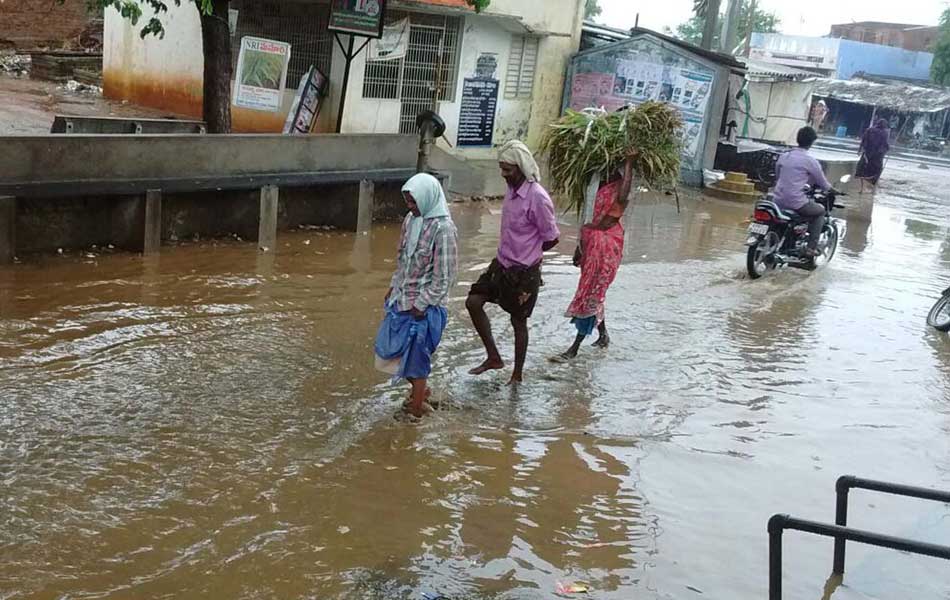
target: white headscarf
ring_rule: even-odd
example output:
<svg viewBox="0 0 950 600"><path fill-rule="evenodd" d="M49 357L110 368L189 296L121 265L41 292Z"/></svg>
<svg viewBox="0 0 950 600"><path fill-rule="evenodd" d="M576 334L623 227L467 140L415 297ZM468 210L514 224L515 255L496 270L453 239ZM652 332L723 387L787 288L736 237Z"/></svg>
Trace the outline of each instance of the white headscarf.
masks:
<svg viewBox="0 0 950 600"><path fill-rule="evenodd" d="M540 170L531 152L525 144L518 140L512 140L503 145L499 153L499 161L504 163L517 165L528 181L540 183L541 179Z"/></svg>
<svg viewBox="0 0 950 600"><path fill-rule="evenodd" d="M419 209L421 216L412 215L409 225L406 250L408 259L412 257L415 253L425 220L430 219L450 216L446 199L440 182L433 176L425 173L421 173L410 178L402 188L402 192L410 194Z"/></svg>

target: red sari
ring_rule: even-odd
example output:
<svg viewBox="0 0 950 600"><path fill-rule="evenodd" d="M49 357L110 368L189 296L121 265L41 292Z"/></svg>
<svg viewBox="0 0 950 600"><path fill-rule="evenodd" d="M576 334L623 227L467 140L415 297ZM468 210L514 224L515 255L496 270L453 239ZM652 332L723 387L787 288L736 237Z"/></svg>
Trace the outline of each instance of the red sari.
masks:
<svg viewBox="0 0 950 600"><path fill-rule="evenodd" d="M582 257L581 262L581 276L574 299L566 313L567 317L580 320L596 317L596 326L604 321L606 293L616 276L622 260L624 247L624 228L621 222L625 207L617 201L622 179L600 188L596 196L593 223L598 223L603 216L611 216L617 218L618 222L608 230L582 229L581 238Z"/></svg>

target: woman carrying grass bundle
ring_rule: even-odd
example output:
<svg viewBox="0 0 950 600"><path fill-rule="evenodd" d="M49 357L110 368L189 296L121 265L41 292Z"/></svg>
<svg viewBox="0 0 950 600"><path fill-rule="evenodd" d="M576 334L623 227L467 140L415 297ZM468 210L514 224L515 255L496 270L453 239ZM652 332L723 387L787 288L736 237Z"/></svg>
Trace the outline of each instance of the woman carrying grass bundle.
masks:
<svg viewBox="0 0 950 600"><path fill-rule="evenodd" d="M581 268L581 276L574 299L566 313L577 330L575 341L567 351L552 358L552 362L562 362L576 358L583 340L597 329L600 335L593 346L608 349L610 341L605 319L605 303L607 290L616 277L623 255L625 234L622 219L627 206L633 178L633 158L626 160L622 176L618 173L598 190L592 222L583 226L580 233L580 243L575 253L574 264Z"/></svg>

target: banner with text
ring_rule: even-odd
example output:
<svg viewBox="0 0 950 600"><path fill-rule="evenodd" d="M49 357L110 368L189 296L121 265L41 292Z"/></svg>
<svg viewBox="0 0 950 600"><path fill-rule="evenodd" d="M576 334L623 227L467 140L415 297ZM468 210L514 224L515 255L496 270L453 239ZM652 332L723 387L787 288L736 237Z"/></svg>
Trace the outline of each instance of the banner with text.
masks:
<svg viewBox="0 0 950 600"><path fill-rule="evenodd" d="M492 146L500 81L492 79L466 78L464 81L461 102L457 143L460 147Z"/></svg>
<svg viewBox="0 0 950 600"><path fill-rule="evenodd" d="M233 106L262 111L276 112L280 110L291 52L291 46L287 43L251 37L243 37L241 43L241 47L238 61L233 100Z"/></svg>

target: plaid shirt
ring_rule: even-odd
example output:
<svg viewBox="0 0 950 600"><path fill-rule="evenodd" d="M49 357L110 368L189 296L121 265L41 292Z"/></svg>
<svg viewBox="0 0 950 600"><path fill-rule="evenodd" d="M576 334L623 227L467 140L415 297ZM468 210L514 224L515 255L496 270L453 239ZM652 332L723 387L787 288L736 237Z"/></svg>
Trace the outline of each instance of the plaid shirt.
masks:
<svg viewBox="0 0 950 600"><path fill-rule="evenodd" d="M411 214L406 217L403 223L398 252L398 265L392 279L392 294L390 300L396 302L398 310L404 312L414 308L424 312L429 306L445 306L450 291L457 279L458 261L457 229L451 219L445 218L425 219L415 254L409 260L407 252L408 225L411 218Z"/></svg>

